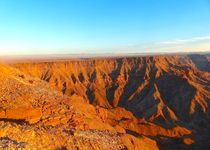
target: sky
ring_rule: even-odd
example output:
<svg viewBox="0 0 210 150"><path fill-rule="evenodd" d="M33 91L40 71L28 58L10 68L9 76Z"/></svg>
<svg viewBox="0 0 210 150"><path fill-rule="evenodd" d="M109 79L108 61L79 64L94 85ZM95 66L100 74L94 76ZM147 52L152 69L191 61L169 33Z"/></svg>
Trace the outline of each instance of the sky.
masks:
<svg viewBox="0 0 210 150"><path fill-rule="evenodd" d="M210 0L0 0L0 55L25 55L48 54L73 54L96 53L148 53L171 52L183 52L206 51L210 51Z"/></svg>

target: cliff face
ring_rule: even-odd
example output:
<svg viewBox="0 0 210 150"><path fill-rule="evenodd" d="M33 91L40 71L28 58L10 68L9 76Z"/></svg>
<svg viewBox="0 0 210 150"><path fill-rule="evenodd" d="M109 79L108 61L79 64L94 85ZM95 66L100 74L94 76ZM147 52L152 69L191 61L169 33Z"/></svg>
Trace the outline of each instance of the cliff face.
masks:
<svg viewBox="0 0 210 150"><path fill-rule="evenodd" d="M121 119L121 115L116 115L112 116L108 111L88 104L86 100L80 96L75 94L71 96L64 96L61 92L53 90L47 83L35 78L29 76L11 67L0 65L0 145L0 149L67 149L71 150L84 149L92 150L99 149L103 150L106 149L114 150L131 149L129 150L142 148L156 150L158 149L156 142L148 137L142 136L139 139L131 134L126 133L125 128L114 122ZM127 115L131 119L136 119L133 115L119 107L118 110ZM103 112L107 113L106 117ZM114 114L116 110L112 110Z"/></svg>
<svg viewBox="0 0 210 150"><path fill-rule="evenodd" d="M142 148L155 149L158 147L161 149L175 149L179 148L186 149L207 149L210 144L210 127L209 109L210 99L210 75L208 67L210 62L208 56L163 56L141 57L95 59L81 60L56 60L44 62L32 62L11 64L13 68L7 67L3 67L17 72L9 76L2 77L1 81L1 85L7 85L0 91L5 97L1 99L2 107L0 113L0 119L4 122L10 123L12 121L23 121L28 123L24 125L19 123L18 129L24 130L25 126L31 128L40 132L44 131L47 135L48 139L48 144L53 142L53 138L48 134L49 132L59 134L56 138L64 138L65 143L57 143L57 146L64 146L70 148L71 140L67 141L66 129L72 134L71 138L81 148L93 146L93 149L99 148L104 149L107 144L103 143L104 139L110 139L118 142L114 144L108 144L114 149L119 148L138 149ZM97 145L91 144L97 142L87 137L100 137L100 135L104 135ZM8 132L3 137L7 136L11 139L18 138ZM41 131L36 127L41 125ZM72 127L76 132L70 131ZM27 141L23 137L21 141ZM12 114L15 110L17 114ZM85 142L87 145L80 144ZM39 142L39 139L33 141ZM49 126L53 126L52 130ZM207 59L200 59L204 57ZM24 114L25 111L29 113Z"/></svg>
<svg viewBox="0 0 210 150"><path fill-rule="evenodd" d="M14 66L28 74L46 81L53 87L68 95L78 94L86 99L92 104L107 108L122 107L132 112L135 116L159 123L163 123L168 120L179 121L199 121L201 116L205 116L209 113L208 108L210 96L209 89L210 75L207 69L200 69L201 63L205 66L209 66L209 61L205 60L199 64L192 56L156 56L152 57L125 58L88 60L68 61L48 62L40 63L18 64Z"/></svg>

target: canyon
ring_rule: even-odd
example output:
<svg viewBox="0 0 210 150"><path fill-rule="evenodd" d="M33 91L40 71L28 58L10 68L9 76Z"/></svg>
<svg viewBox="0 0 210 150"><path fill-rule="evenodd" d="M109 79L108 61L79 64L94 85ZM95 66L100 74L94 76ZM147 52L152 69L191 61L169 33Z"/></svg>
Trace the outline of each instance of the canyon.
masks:
<svg viewBox="0 0 210 150"><path fill-rule="evenodd" d="M129 57L97 58L69 59L33 60L9 63L0 65L0 144L2 148L49 149L113 149L130 150L137 149L154 150L158 149L163 150L174 149L208 149L210 145L210 112L209 108L210 102L210 58L208 54L198 55L200 54L178 55L172 55L141 56Z"/></svg>

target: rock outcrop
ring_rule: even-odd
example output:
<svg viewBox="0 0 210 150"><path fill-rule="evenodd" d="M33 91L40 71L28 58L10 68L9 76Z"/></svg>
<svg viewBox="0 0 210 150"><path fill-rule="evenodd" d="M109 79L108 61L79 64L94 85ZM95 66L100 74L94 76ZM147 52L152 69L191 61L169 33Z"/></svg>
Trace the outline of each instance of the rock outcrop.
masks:
<svg viewBox="0 0 210 150"><path fill-rule="evenodd" d="M207 56L195 55L191 55L189 56L155 56L147 57L125 58L117 58L97 59L64 61L42 62L36 63L36 62L16 64L14 66L27 74L39 78L48 82L54 89L62 91L66 95L70 96L74 94L82 96L92 104L107 108L123 107L127 110L131 111L135 116L143 118L147 120L161 124L166 122L182 121L184 122L193 121L197 122L209 113L208 109L210 97L209 90L210 75L208 71L208 67L210 63Z"/></svg>
<svg viewBox="0 0 210 150"><path fill-rule="evenodd" d="M15 148L23 147L27 148L64 149L179 149L208 149L210 136L210 113L209 109L210 99L210 86L209 57L197 55L183 56L161 56L118 58L106 58L82 60L55 60L44 62L38 62L16 63L9 66L0 65L0 141L6 148L8 144Z"/></svg>
<svg viewBox="0 0 210 150"><path fill-rule="evenodd" d="M0 65L0 144L0 149L70 149L74 150L79 149L99 149L103 150L106 149L115 150L132 149L135 145L128 143L126 139L128 135L123 127L116 127L104 121L103 113L98 114L99 108L95 108L93 105L89 104L87 100L80 96L75 94L71 96L67 96L62 93L51 88L47 83L36 78L33 78L15 69L8 66ZM140 145L143 143L145 148L157 150L158 148L156 142L147 138L140 139L136 137L132 137L132 141Z"/></svg>

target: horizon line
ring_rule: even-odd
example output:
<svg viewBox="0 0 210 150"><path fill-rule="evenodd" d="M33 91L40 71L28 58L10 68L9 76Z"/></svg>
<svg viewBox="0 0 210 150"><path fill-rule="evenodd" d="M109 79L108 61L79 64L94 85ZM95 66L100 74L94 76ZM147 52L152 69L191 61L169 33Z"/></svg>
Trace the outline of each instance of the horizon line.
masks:
<svg viewBox="0 0 210 150"><path fill-rule="evenodd" d="M0 53L0 59L2 59L2 57L12 57L16 58L21 57L26 58L33 57L31 58L44 57L57 57L61 58L70 57L72 56L72 58L86 58L83 56L89 57L93 56L94 57L103 57L104 54L106 58L107 57L111 57L122 56L127 56L144 55L142 56L149 55L168 55L173 54L177 55L182 54L206 54L210 53L210 49L209 51L201 51L183 52L179 51L175 52L138 52L122 53L116 52L110 53L112 52L100 53L67 53L60 53L42 54L11 54L1 55Z"/></svg>

